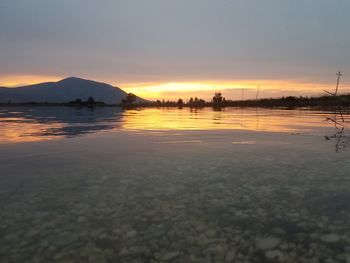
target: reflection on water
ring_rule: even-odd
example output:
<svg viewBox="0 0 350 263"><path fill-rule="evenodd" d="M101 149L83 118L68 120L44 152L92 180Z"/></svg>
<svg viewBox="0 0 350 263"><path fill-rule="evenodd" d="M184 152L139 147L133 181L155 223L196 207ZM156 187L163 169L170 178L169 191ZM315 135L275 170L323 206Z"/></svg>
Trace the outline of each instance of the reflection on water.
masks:
<svg viewBox="0 0 350 263"><path fill-rule="evenodd" d="M340 127L342 128L336 127L336 129L335 133L330 136L325 136L326 140L334 140L335 144L335 151L338 152L343 150L350 146L350 136L346 135L345 132L345 127Z"/></svg>
<svg viewBox="0 0 350 263"><path fill-rule="evenodd" d="M343 150L349 147L350 143L350 136L346 134L347 130L346 129L349 125L350 123L349 114L347 111L346 113L341 109L335 109L335 110L333 114L326 117L326 121L332 124L333 124L334 128L332 135L326 135L325 138L326 140L330 140L335 142L335 151L338 152Z"/></svg>
<svg viewBox="0 0 350 263"><path fill-rule="evenodd" d="M79 136L106 130L123 130L144 132L145 131L156 133L160 131L173 130L242 130L276 132L288 132L297 134L301 133L318 132L322 128L330 126L323 122L328 113L319 111L295 110L260 109L250 108L244 109L228 108L217 111L210 108L196 109L183 108L159 109L154 108L135 110L123 110L119 108L97 108L93 109L62 107L11 107L7 108L0 108L0 143L23 142L38 141ZM349 114L343 117L348 118Z"/></svg>
<svg viewBox="0 0 350 263"><path fill-rule="evenodd" d="M62 107L27 107L11 108L0 108L0 143L37 141L48 140L58 138L76 137L84 134L97 132L103 130L108 130L116 128L120 125L121 109L99 108L94 109Z"/></svg>
<svg viewBox="0 0 350 263"><path fill-rule="evenodd" d="M133 110L128 111L123 114L123 128L133 130L223 130L225 129L261 131L286 132L299 131L306 132L325 125L320 122L324 119L322 112L299 110L258 109L252 108L243 109L235 108L226 108L219 111L210 108L196 109L165 109L161 110L153 109Z"/></svg>

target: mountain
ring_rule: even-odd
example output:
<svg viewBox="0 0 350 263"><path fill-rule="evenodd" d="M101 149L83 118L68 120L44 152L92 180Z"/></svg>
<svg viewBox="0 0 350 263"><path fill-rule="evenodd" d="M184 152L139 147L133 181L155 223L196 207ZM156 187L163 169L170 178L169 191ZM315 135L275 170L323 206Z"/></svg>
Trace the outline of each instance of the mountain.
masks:
<svg viewBox="0 0 350 263"><path fill-rule="evenodd" d="M6 103L10 101L13 103L22 103L31 102L46 103L44 102L53 103L64 103L78 99L86 100L90 97L93 97L95 101L101 101L107 104L118 104L126 97L127 93L117 87L114 87L108 84L74 77L70 77L56 82L48 82L14 88L0 87L0 103ZM137 102L145 101L144 99L137 97Z"/></svg>

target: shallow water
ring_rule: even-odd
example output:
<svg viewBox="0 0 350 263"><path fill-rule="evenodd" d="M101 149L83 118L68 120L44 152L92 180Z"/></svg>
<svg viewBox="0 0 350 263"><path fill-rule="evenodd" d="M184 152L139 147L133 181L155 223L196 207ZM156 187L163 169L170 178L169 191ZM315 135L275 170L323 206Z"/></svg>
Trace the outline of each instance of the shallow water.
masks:
<svg viewBox="0 0 350 263"><path fill-rule="evenodd" d="M349 134L347 128L337 127L324 119L335 116L333 112L302 110L232 109L217 111L207 108L199 110L181 109L150 109L122 111L116 108L99 108L94 110L59 107L14 108L0 108L0 262L315 262L350 262L350 165ZM344 115L345 122L350 116Z"/></svg>

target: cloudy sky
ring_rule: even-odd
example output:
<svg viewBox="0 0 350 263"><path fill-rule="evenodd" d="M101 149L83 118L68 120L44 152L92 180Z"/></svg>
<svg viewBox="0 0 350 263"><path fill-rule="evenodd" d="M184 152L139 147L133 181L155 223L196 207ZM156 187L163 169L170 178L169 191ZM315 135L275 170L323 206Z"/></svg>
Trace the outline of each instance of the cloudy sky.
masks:
<svg viewBox="0 0 350 263"><path fill-rule="evenodd" d="M207 97L212 91L221 90L230 98L240 96L243 87L247 96L252 96L259 84L264 96L316 94L327 88L333 89L336 79L335 73L340 69L343 73L341 89L345 92L350 90L350 0L160 0L0 0L0 85L14 86L27 83L55 80L69 76L75 76L107 82L149 98L171 98L193 95Z"/></svg>

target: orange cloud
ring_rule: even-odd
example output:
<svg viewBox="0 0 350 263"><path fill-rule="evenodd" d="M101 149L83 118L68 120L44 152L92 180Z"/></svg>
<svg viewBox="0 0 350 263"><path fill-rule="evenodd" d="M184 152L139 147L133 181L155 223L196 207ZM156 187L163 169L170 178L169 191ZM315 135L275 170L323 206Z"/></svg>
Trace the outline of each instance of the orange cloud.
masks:
<svg viewBox="0 0 350 263"><path fill-rule="evenodd" d="M44 82L56 81L60 79L62 79L62 77L57 76L37 75L7 75L3 76L0 76L0 86L11 87L16 87L26 85L34 84Z"/></svg>
<svg viewBox="0 0 350 263"><path fill-rule="evenodd" d="M213 96L214 92L220 91L229 99L240 99L243 97L244 99L255 98L257 93L258 87L260 87L259 97L275 97L293 95L293 96L310 95L317 95L322 94L324 90L331 90L335 87L327 84L304 83L300 82L267 80L240 80L242 81L210 82L179 82L163 83L153 84L155 83L126 84L122 87L125 91L134 93L142 97L149 99L173 99L194 97L196 96L205 99L209 99Z"/></svg>

